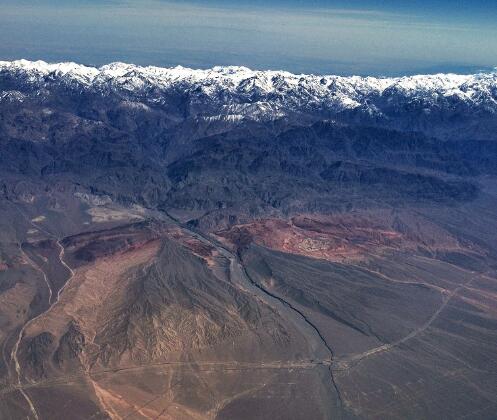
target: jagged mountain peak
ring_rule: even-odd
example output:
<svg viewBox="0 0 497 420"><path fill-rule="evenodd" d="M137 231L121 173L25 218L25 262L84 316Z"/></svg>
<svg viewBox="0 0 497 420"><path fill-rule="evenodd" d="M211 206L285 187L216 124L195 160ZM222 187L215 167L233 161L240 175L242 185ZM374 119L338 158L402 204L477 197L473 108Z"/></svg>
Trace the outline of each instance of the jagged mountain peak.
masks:
<svg viewBox="0 0 497 420"><path fill-rule="evenodd" d="M380 125L402 130L419 131L446 138L465 137L469 133L477 138L490 139L495 132L497 109L497 71L472 75L442 74L395 77L375 77L292 74L288 72L271 70L261 71L235 66L217 66L210 69L193 69L180 66L168 68L149 66L145 67L118 62L108 64L98 68L69 62L51 64L41 61L0 61L0 91L32 92L39 96L41 91L47 92L60 87L79 94L116 95L124 100L143 102L151 106L182 109L182 116L203 116L209 118L235 114L256 120L272 120L286 116L304 116L315 120L333 118L369 125ZM456 121L446 128L445 121ZM8 95L9 101L18 96ZM481 128L482 117L486 122Z"/></svg>
<svg viewBox="0 0 497 420"><path fill-rule="evenodd" d="M456 88L467 88L480 84L497 83L497 66L494 72L465 75L446 73L397 77L346 76L303 74L295 74L287 71L275 70L255 70L242 66L218 66L208 69L194 69L182 66L170 67L142 66L120 62L109 63L98 68L72 62L48 63L42 60L32 61L23 59L12 61L0 61L0 72L31 74L41 76L56 75L60 77L84 77L93 83L103 76L110 77L131 77L137 74L156 83L171 81L178 79L186 79L210 81L216 80L238 84L251 79L266 81L271 84L273 88L279 87L285 82L289 85L313 85L331 88L353 86L360 90L368 86L370 90L382 92L386 89L394 87L400 90L409 91L428 90L448 90Z"/></svg>

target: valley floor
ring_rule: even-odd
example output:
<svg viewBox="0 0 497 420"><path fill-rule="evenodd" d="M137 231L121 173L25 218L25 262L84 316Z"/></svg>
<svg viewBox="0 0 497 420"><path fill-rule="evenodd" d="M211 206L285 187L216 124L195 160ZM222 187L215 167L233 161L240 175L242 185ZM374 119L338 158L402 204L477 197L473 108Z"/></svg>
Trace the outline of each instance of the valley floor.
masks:
<svg viewBox="0 0 497 420"><path fill-rule="evenodd" d="M497 411L497 366L494 353L497 346L497 289L494 198L489 196L444 212L431 208L332 215L299 215L287 220L268 219L211 232L197 230L166 213L108 203L96 205L63 194L47 200L37 196L35 204L18 201L1 202L2 227L0 271L1 370L0 417L4 419L32 418L37 419L254 419L419 418L492 419Z"/></svg>

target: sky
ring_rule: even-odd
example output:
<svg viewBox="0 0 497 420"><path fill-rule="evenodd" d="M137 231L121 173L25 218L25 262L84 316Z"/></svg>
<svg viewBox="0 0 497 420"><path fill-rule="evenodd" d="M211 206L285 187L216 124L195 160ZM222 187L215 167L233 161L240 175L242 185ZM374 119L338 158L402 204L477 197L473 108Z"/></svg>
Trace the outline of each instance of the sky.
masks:
<svg viewBox="0 0 497 420"><path fill-rule="evenodd" d="M420 73L450 72L465 73L491 69L497 67L497 0L347 0L253 0L249 1L209 0L174 1L164 0L0 0L0 60L25 59L40 59L51 62L72 61L99 66L110 62L121 61L143 65L171 66L180 65L197 68L206 68L218 65L241 65L256 69L281 69L299 73L358 75L404 75Z"/></svg>

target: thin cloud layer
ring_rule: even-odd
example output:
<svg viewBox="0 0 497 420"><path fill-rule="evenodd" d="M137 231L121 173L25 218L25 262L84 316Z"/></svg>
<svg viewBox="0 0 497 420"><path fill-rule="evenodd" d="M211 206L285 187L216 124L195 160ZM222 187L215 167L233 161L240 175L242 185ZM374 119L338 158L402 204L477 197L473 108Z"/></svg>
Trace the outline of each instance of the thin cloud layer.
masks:
<svg viewBox="0 0 497 420"><path fill-rule="evenodd" d="M52 2L46 0L38 3L5 3L0 18L0 58L7 59L23 58L57 61L68 60L97 64L113 61L123 61L164 66L180 64L185 66L202 67L233 64L259 68L287 69L295 72L351 74L404 74L435 71L471 71L475 69L495 66L497 53L497 29L479 26L472 22L460 22L452 24L416 15L360 8L356 9L309 7L252 7L232 5L228 6L157 1L127 1L83 2L74 0L68 3Z"/></svg>

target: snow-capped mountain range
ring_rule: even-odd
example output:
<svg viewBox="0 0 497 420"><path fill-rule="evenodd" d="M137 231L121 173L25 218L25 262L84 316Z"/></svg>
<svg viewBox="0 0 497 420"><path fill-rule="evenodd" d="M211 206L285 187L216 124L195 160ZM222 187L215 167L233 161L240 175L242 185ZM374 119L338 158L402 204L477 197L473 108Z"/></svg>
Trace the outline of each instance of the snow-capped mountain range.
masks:
<svg viewBox="0 0 497 420"><path fill-rule="evenodd" d="M263 121L286 117L291 118L334 119L368 125L379 125L402 130L422 131L445 138L495 139L497 130L497 71L470 75L443 74L390 78L298 75L283 71L256 71L243 67L216 67L206 70L196 70L178 66L173 68L145 67L122 63L112 63L98 68L72 63L51 64L41 61L0 61L0 101L21 101L35 97L44 97L62 89L71 94L96 94L100 96L109 96L145 107L165 108L186 118L225 118L232 121L246 118Z"/></svg>

